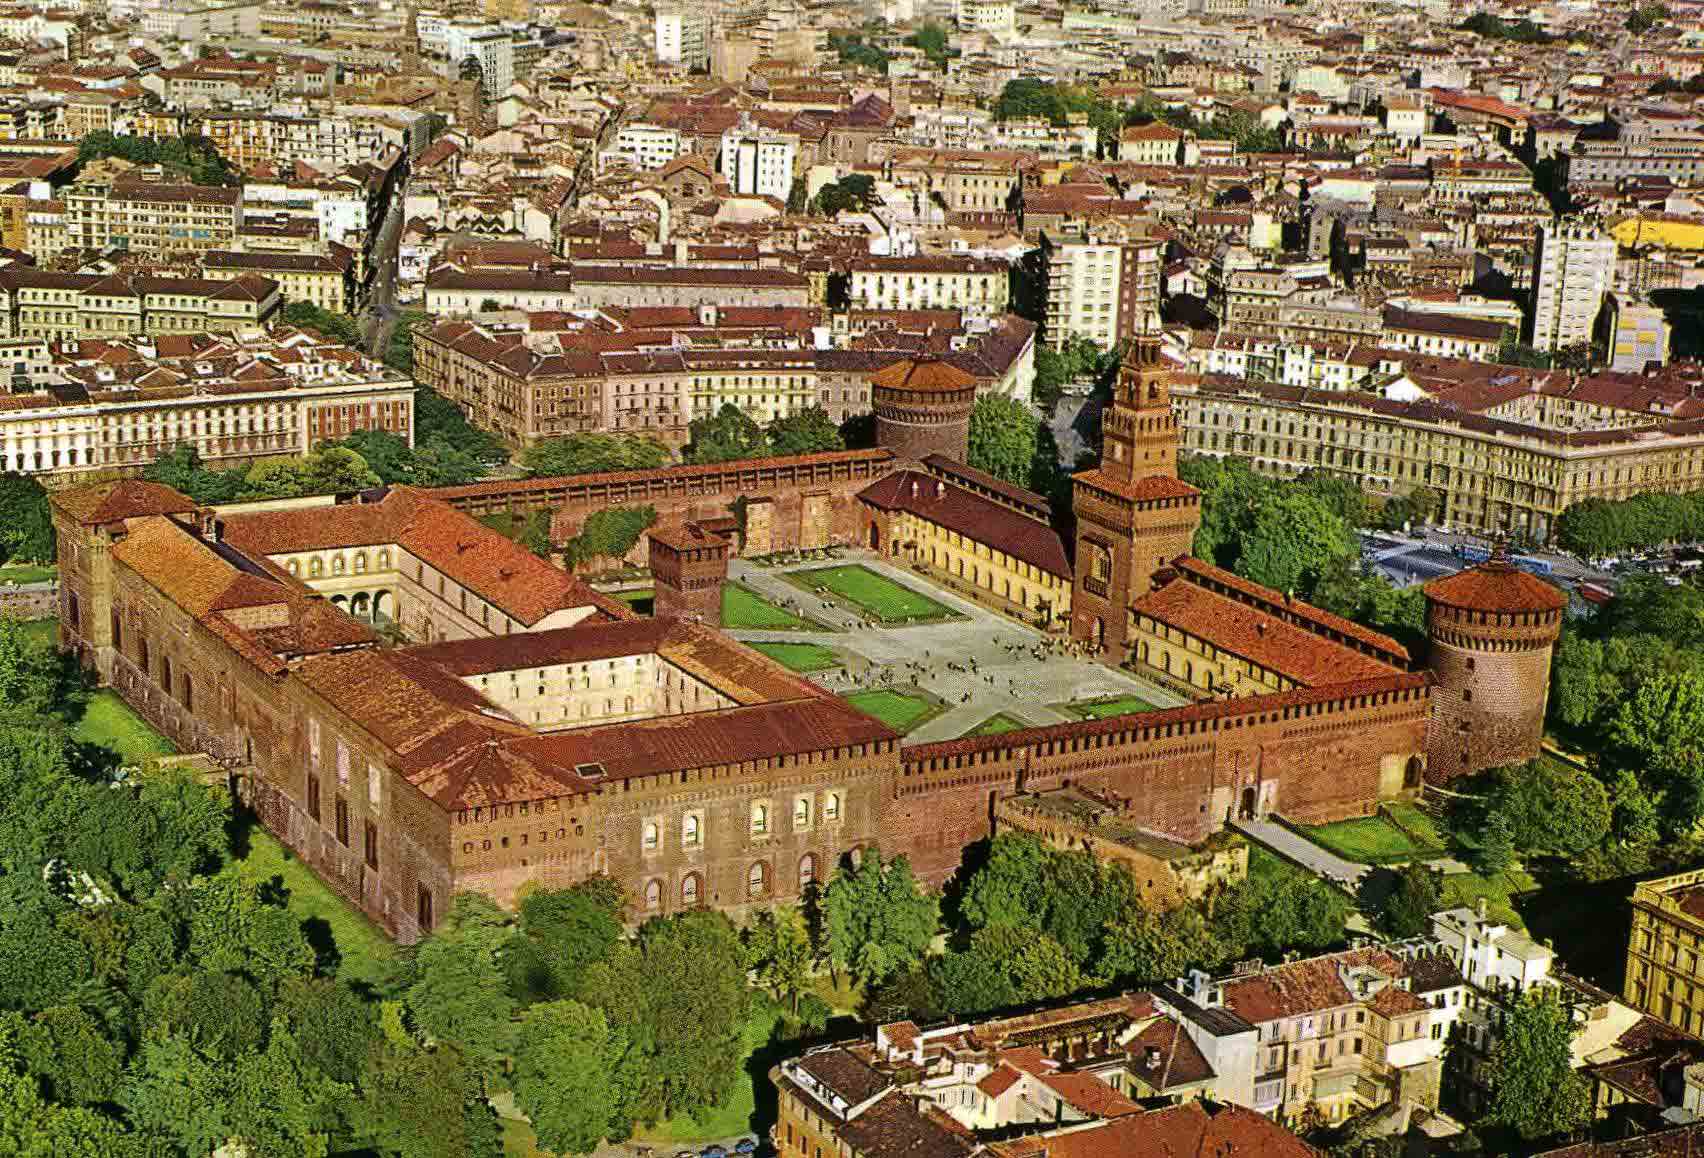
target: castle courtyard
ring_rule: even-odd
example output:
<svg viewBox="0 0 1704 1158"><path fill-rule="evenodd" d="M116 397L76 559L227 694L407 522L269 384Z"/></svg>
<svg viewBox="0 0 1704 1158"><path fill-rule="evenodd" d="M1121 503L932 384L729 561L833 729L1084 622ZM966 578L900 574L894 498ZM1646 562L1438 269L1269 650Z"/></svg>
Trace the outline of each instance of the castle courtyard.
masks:
<svg viewBox="0 0 1704 1158"><path fill-rule="evenodd" d="M783 568L763 567L742 559L730 560L728 578L824 627L820 630L729 630L739 641L816 645L836 652L844 666L802 673L824 688L844 695L888 686L902 693L916 687L946 702L945 709L905 733L908 744L953 739L972 732L995 715L1034 725L1074 722L1084 714L1065 710L1066 705L1131 697L1158 708L1181 706L1186 699L1156 684L1063 650L1067 642L1005 617L933 583L915 571L893 566L870 551L846 550L836 562L838 566L860 565L948 607L957 617L944 622L887 625L864 618L841 601L819 597L799 586L798 575L825 566L820 561Z"/></svg>

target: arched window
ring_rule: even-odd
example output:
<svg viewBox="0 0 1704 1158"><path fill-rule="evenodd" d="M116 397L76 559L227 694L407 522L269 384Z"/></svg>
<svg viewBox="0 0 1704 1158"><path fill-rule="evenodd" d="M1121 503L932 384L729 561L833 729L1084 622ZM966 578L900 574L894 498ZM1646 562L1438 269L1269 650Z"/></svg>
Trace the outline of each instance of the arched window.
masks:
<svg viewBox="0 0 1704 1158"><path fill-rule="evenodd" d="M689 872L682 881L681 888L681 901L684 907L692 907L700 904L701 884L698 874Z"/></svg>
<svg viewBox="0 0 1704 1158"><path fill-rule="evenodd" d="M682 846L690 848L697 847L701 841L701 830L702 822L700 816L695 813L687 813L683 819L682 828Z"/></svg>
<svg viewBox="0 0 1704 1158"><path fill-rule="evenodd" d="M194 707L193 683L190 674L184 673L182 680L182 689L181 702L187 712L193 712Z"/></svg>
<svg viewBox="0 0 1704 1158"><path fill-rule="evenodd" d="M324 570L323 560L317 556L310 560L309 571L310 577L316 578L323 576Z"/></svg>
<svg viewBox="0 0 1704 1158"><path fill-rule="evenodd" d="M660 835L659 826L653 822L648 822L643 825L642 845L645 852L653 852L658 849L660 842Z"/></svg>
<svg viewBox="0 0 1704 1158"><path fill-rule="evenodd" d="M831 822L836 821L840 818L841 804L841 798L839 792L830 792L825 795L824 800L822 814L824 821Z"/></svg>
<svg viewBox="0 0 1704 1158"><path fill-rule="evenodd" d="M354 568L356 574L364 574L367 570L367 555L363 552L358 552L354 557Z"/></svg>
<svg viewBox="0 0 1704 1158"><path fill-rule="evenodd" d="M809 797L801 796L795 799L793 818L793 826L797 829L808 828L811 822L812 801Z"/></svg>
<svg viewBox="0 0 1704 1158"><path fill-rule="evenodd" d="M769 813L767 805L763 803L754 803L751 812L751 832L755 835L763 835L768 833Z"/></svg>
<svg viewBox="0 0 1704 1158"><path fill-rule="evenodd" d="M798 873L799 891L803 892L816 881L816 859L814 854L807 853L799 860Z"/></svg>
<svg viewBox="0 0 1704 1158"><path fill-rule="evenodd" d="M162 666L161 685L168 695L172 695L173 681L173 666L169 655L162 658Z"/></svg>
<svg viewBox="0 0 1704 1158"><path fill-rule="evenodd" d="M332 575L343 575L346 565L343 555L333 556L332 565Z"/></svg>
<svg viewBox="0 0 1704 1158"><path fill-rule="evenodd" d="M110 626L113 648L121 653L123 648L122 635L122 625L120 616L117 610L113 610L110 614Z"/></svg>
<svg viewBox="0 0 1704 1158"><path fill-rule="evenodd" d="M764 896L768 889L768 871L765 863L760 861L752 864L748 874L748 897L757 898Z"/></svg>
<svg viewBox="0 0 1704 1158"><path fill-rule="evenodd" d="M377 569L382 571L390 569L391 565L390 554L388 550L380 550L377 555L376 563Z"/></svg>
<svg viewBox="0 0 1704 1158"><path fill-rule="evenodd" d="M661 904L662 889L661 882L655 879L650 879L646 884L644 890L644 905L647 910L654 910L659 908Z"/></svg>
<svg viewBox="0 0 1704 1158"><path fill-rule="evenodd" d="M293 576L299 576L300 570L299 560L291 559L287 563L287 571Z"/></svg>

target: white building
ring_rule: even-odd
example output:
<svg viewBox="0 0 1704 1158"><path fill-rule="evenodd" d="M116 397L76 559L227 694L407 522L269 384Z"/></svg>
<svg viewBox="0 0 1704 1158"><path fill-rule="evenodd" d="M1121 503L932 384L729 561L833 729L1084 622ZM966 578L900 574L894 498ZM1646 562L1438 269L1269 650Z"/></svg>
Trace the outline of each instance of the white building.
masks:
<svg viewBox="0 0 1704 1158"><path fill-rule="evenodd" d="M745 122L723 134L721 145L720 170L734 192L743 195L773 196L785 204L793 184L799 141L796 135L780 133Z"/></svg>
<svg viewBox="0 0 1704 1158"><path fill-rule="evenodd" d="M658 63L681 65L690 69L708 68L711 41L709 13L705 8L689 0L685 3L662 4L657 9L655 19L655 55Z"/></svg>
<svg viewBox="0 0 1704 1158"><path fill-rule="evenodd" d="M1556 221L1541 225L1535 262L1532 346L1545 351L1590 342L1605 295L1611 287L1617 249L1615 240L1588 223Z"/></svg>
<svg viewBox="0 0 1704 1158"><path fill-rule="evenodd" d="M1046 343L1058 350L1072 337L1085 337L1105 351L1136 335L1157 329L1164 242L1158 239L1093 236L1080 240L1043 238L1046 267Z"/></svg>
<svg viewBox="0 0 1704 1158"><path fill-rule="evenodd" d="M998 36L1009 35L1015 31L1015 3L1011 0L955 0L955 20L959 30Z"/></svg>
<svg viewBox="0 0 1704 1158"><path fill-rule="evenodd" d="M606 162L623 162L637 169L650 170L661 168L685 151L681 134L675 129L646 122L635 122L622 127L615 136L610 149L605 152Z"/></svg>

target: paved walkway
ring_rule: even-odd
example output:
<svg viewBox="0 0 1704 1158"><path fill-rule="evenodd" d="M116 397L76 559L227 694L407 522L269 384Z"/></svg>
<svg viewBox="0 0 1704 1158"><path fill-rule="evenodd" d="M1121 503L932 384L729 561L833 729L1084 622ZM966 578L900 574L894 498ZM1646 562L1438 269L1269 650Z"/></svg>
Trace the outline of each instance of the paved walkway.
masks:
<svg viewBox="0 0 1704 1158"><path fill-rule="evenodd" d="M1239 819L1232 822L1233 827L1287 860L1332 883L1354 890L1371 867L1346 860L1274 821L1266 819Z"/></svg>
<svg viewBox="0 0 1704 1158"><path fill-rule="evenodd" d="M965 618L940 623L898 626L864 626L858 615L837 605L824 608L821 600L784 579L783 574L831 564L806 563L784 569L760 568L744 560L730 560L730 576L776 603L789 599L800 615L838 630L800 631L757 631L730 629L730 634L745 642L813 642L832 648L847 659L846 676L823 672L808 677L836 694L886 686L904 692L914 685L939 697L949 708L906 735L910 743L958 738L1001 711L1034 726L1076 720L1051 705L1132 694L1158 707L1181 706L1185 698L1157 685L1090 660L1051 651L1052 639L1034 628L1012 621L934 584L918 574L893 566L871 552L844 551L834 565L861 564L928 595Z"/></svg>

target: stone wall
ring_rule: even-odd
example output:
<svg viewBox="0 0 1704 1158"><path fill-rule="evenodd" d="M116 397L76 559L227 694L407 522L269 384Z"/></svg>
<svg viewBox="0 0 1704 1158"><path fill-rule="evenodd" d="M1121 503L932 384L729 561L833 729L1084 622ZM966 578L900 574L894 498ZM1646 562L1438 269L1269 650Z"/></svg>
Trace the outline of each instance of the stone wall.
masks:
<svg viewBox="0 0 1704 1158"><path fill-rule="evenodd" d="M9 616L28 620L48 617L58 614L59 588L57 583L43 585L34 585L27 587L13 587L0 585L0 616Z"/></svg>

